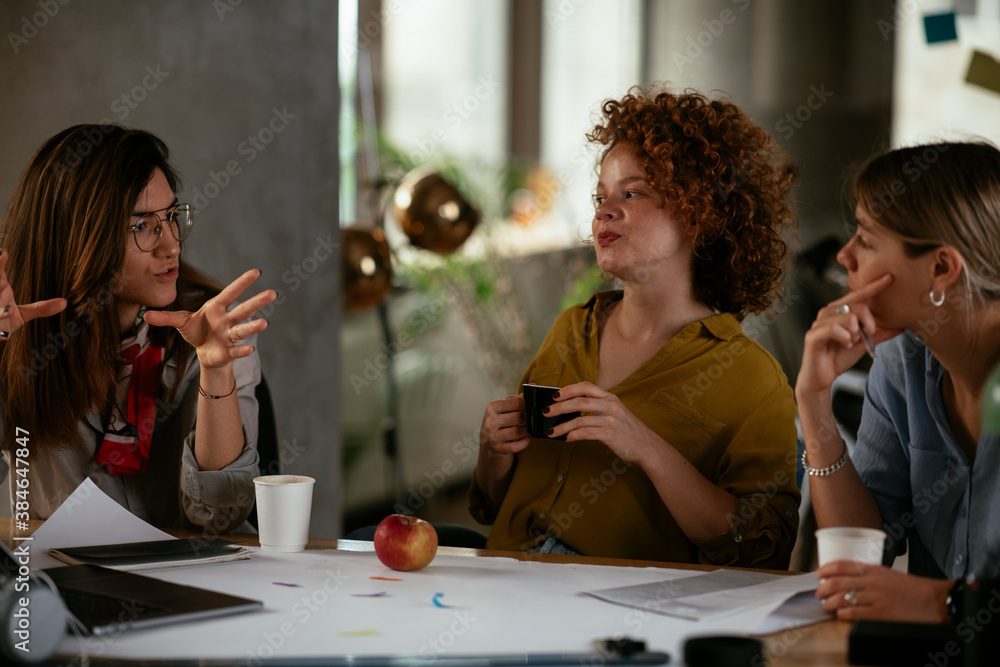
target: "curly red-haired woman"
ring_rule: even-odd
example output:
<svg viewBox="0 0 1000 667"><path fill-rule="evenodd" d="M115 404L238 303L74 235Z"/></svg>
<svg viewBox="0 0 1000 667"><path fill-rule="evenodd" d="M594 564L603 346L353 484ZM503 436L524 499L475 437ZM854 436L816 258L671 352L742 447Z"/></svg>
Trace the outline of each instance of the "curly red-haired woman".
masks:
<svg viewBox="0 0 1000 667"><path fill-rule="evenodd" d="M527 436L522 395L490 402L483 417L479 457L470 496L472 515L493 526L487 545L492 548L775 568L787 568L796 535L799 495L794 478L796 439L794 398L785 376L774 358L741 331L740 321L749 313L767 309L779 290L786 250L781 232L794 222L787 196L795 170L771 137L734 104L693 93L634 91L621 99L604 102L601 121L587 137L603 147L592 228L598 267L621 282L622 290L595 294L588 302L562 312L523 377L523 382L561 387L549 415L578 412L582 415L552 429L547 440Z"/></svg>

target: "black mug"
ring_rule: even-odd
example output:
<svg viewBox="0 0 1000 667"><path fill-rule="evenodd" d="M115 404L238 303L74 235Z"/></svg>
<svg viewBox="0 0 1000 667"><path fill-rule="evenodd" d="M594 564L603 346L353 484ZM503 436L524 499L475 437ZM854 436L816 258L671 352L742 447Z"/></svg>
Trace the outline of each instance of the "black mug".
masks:
<svg viewBox="0 0 1000 667"><path fill-rule="evenodd" d="M581 413L577 412L561 415L547 416L543 414L543 410L554 403L553 395L558 392L561 388L529 384L522 385L525 407L527 431L530 436L534 438L565 440L565 435L553 438L547 435L549 429L578 417Z"/></svg>

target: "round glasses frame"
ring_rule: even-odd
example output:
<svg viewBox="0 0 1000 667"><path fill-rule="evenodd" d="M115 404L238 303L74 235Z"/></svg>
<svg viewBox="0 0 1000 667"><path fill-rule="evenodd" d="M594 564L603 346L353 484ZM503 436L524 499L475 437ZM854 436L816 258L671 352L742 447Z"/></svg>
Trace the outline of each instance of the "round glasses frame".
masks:
<svg viewBox="0 0 1000 667"><path fill-rule="evenodd" d="M143 252L151 252L159 246L165 221L170 230L171 234L179 243L187 239L193 227L194 212L190 204L179 204L167 210L164 218L154 212L145 213L140 216L136 223L127 227L132 234L137 247Z"/></svg>

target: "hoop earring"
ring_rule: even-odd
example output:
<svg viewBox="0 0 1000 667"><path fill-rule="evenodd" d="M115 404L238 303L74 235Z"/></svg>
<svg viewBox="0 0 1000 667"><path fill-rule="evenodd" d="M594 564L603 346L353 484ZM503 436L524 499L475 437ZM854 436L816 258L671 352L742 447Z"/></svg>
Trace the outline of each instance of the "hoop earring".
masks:
<svg viewBox="0 0 1000 667"><path fill-rule="evenodd" d="M936 307L940 307L944 303L945 299L945 292L943 291L941 292L940 297L936 298L935 290L931 290L929 297L932 304Z"/></svg>

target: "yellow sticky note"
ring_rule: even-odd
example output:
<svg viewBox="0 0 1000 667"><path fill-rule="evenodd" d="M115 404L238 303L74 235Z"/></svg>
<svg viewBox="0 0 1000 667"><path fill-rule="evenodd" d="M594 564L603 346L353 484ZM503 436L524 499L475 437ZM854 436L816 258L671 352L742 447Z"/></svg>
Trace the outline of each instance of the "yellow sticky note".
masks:
<svg viewBox="0 0 1000 667"><path fill-rule="evenodd" d="M342 637L368 637L379 636L380 634L377 630L367 629L368 630L348 631L341 631L337 634Z"/></svg>
<svg viewBox="0 0 1000 667"><path fill-rule="evenodd" d="M973 84L996 92L1000 92L1000 63L987 53L981 51L975 50L971 59L966 79L966 81Z"/></svg>

